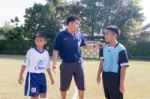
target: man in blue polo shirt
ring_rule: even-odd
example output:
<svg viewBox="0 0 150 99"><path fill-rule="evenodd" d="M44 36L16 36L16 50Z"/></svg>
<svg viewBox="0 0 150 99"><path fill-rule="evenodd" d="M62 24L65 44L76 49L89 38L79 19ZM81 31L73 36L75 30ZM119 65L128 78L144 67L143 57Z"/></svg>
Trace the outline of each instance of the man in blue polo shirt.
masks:
<svg viewBox="0 0 150 99"><path fill-rule="evenodd" d="M66 92L69 88L71 83L72 77L74 77L76 85L79 91L79 99L84 99L84 92L85 88L84 79L84 75L82 65L81 47L85 48L90 49L97 47L97 48L101 45L99 44L86 44L85 40L82 33L79 31L78 30L80 22L80 18L76 16L69 16L67 19L67 29L59 33L56 38L54 45L53 56L53 69L56 69L57 64L58 52L62 60L62 62L60 66L60 87L62 99L66 99Z"/></svg>

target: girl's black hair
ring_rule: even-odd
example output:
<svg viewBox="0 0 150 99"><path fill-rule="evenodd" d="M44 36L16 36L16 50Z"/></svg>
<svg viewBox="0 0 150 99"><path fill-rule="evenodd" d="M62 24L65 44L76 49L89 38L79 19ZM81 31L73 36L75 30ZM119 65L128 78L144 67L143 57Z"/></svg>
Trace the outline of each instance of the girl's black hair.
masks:
<svg viewBox="0 0 150 99"><path fill-rule="evenodd" d="M42 32L37 32L35 36L35 38L40 37L45 39L46 40L47 40L47 36L46 33Z"/></svg>

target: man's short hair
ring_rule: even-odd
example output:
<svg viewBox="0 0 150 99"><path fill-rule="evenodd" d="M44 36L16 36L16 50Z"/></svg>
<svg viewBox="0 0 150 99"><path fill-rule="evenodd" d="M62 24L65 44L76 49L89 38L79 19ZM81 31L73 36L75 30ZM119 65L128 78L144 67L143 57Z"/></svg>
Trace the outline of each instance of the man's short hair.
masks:
<svg viewBox="0 0 150 99"><path fill-rule="evenodd" d="M118 35L116 36L119 36L121 32L119 28L118 27L114 25L109 25L111 26L107 26L104 30L108 30L116 34Z"/></svg>
<svg viewBox="0 0 150 99"><path fill-rule="evenodd" d="M67 24L68 26L69 22L73 22L77 20L80 21L82 20L79 18L81 17L72 15L68 17L67 20Z"/></svg>

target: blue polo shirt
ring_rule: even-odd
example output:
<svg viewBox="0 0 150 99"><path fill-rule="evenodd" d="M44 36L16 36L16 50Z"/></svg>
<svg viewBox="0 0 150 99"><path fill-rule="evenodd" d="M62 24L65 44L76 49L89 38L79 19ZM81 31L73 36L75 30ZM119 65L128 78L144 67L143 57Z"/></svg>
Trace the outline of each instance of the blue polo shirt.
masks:
<svg viewBox="0 0 150 99"><path fill-rule="evenodd" d="M72 34L68 32L67 29L64 31L60 32L57 36L55 40L54 46L54 50L60 51L59 52L60 56L63 62L74 62L78 61L82 59L81 52L81 48L79 48L86 45L85 40L81 32L77 31L79 32L77 32L73 35L70 35Z"/></svg>

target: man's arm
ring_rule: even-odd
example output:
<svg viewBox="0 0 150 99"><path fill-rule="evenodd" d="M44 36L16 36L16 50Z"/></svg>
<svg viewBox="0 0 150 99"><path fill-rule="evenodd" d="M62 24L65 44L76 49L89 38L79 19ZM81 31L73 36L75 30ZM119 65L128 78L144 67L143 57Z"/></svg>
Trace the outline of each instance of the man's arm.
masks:
<svg viewBox="0 0 150 99"><path fill-rule="evenodd" d="M50 69L49 67L47 70L47 72L50 78L51 82L51 84L54 84L54 80Z"/></svg>
<svg viewBox="0 0 150 99"><path fill-rule="evenodd" d="M102 43L99 42L95 44L87 44L82 47L86 49L89 50L94 49L98 49L102 47Z"/></svg>
<svg viewBox="0 0 150 99"><path fill-rule="evenodd" d="M96 46L95 44L86 44L86 45L82 47L88 50L94 49Z"/></svg>
<svg viewBox="0 0 150 99"><path fill-rule="evenodd" d="M58 53L58 51L57 50L53 50L53 54L52 58L53 60L53 64L52 68L54 71L54 73L57 66Z"/></svg>
<svg viewBox="0 0 150 99"><path fill-rule="evenodd" d="M21 68L19 76L18 83L21 84L23 83L23 75L26 68L27 67L23 65Z"/></svg>

